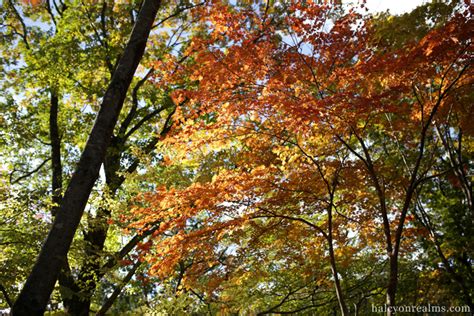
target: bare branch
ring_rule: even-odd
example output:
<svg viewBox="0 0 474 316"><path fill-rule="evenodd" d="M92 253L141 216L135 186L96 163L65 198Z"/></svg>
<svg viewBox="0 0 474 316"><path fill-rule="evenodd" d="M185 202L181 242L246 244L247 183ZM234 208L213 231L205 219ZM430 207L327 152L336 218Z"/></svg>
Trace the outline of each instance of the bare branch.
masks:
<svg viewBox="0 0 474 316"><path fill-rule="evenodd" d="M15 170L10 174L10 183L13 184L17 183L22 180L26 178L39 171L47 162L51 160L51 158L47 158L39 165L34 169L28 172L14 180L12 180L13 172L14 174ZM17 169L16 171L18 171Z"/></svg>

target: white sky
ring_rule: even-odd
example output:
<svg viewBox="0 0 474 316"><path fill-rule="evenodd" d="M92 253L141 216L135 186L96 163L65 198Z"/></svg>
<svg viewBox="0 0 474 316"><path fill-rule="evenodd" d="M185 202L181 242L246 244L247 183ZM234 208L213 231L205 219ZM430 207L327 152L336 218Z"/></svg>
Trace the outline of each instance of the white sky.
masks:
<svg viewBox="0 0 474 316"><path fill-rule="evenodd" d="M422 5L422 4L430 1L425 0L367 0L366 6L369 10L369 12L377 12L389 10L391 14L401 14L412 10L418 6Z"/></svg>

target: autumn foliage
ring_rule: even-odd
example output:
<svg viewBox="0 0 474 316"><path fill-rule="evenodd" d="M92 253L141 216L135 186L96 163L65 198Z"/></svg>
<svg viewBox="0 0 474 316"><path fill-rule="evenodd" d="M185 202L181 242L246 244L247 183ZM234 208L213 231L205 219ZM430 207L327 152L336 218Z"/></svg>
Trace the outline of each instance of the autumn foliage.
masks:
<svg viewBox="0 0 474 316"><path fill-rule="evenodd" d="M334 280L342 277L341 285L335 284L341 311L347 313L347 303L341 294L350 295L350 274L369 257L375 267L388 259L393 265L388 275L397 276L398 259L410 255L418 238L430 238L429 230L416 222L417 208L423 200L423 185L431 179L445 177L448 171L438 169L445 153L439 129L448 129L452 135L461 135L470 140L472 136L472 46L472 7L458 9L445 24L437 26L417 39L406 39L401 48L383 45L374 20L361 16L355 8L344 13L335 11L333 6L309 2L293 2L281 18L276 9L240 9L218 2L194 12L203 25L202 35L194 37L184 53L188 61L178 64L174 58L156 65L163 73L175 72L156 84L185 85L189 88L176 90L173 95L175 103L185 105L178 108L175 118L179 123L165 141L167 163L192 165L190 176L196 180L188 186L165 186L139 197L130 217L132 229L146 230L147 225L159 223L152 246L144 255L151 266L151 272L166 279L181 262L195 261L186 271L185 288L205 287L209 297L226 296L226 291L253 278L264 281L269 272L265 266L276 265L276 271L290 270L309 280L317 274L317 279L331 288ZM386 277L387 291L396 293L396 280ZM320 273L321 264L331 266L333 273ZM205 163L209 163L207 178L200 173ZM394 294L387 302L394 304Z"/></svg>
<svg viewBox="0 0 474 316"><path fill-rule="evenodd" d="M11 0L0 9L2 90L0 155L8 160L1 170L0 195L6 220L0 223L2 252L0 283L0 308L9 307L17 314L63 309L67 314L112 314L215 315L364 315L373 312L372 306L467 306L473 312L474 210L473 180L474 164L473 83L473 7L470 1L430 1L405 14L370 13L364 1L350 5L343 1L207 1ZM96 119L110 110L106 124ZM62 229L71 219L75 222L63 233ZM71 182L82 188L75 194ZM107 102L118 102L114 111Z"/></svg>

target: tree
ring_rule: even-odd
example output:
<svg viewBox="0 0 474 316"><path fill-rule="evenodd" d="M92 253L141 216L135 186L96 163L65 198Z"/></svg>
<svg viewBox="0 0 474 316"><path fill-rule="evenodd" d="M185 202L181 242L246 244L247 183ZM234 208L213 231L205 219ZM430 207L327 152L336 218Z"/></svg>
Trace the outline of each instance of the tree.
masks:
<svg viewBox="0 0 474 316"><path fill-rule="evenodd" d="M49 209L54 213L57 201L51 202L51 190L60 198L63 193L56 188L66 186L86 140L88 130L92 124L98 104L138 13L139 4L134 2L116 3L105 1L93 5L74 2L58 3L44 2L32 6L11 1L4 8L5 25L24 26L28 44L27 48L19 35L6 28L5 44L5 79L1 82L6 91L15 97L5 105L6 112L15 114L3 121L5 134L13 138L5 150L6 169L11 175L5 173L5 183L16 182L11 187L13 197L20 189L24 197L17 200L32 202L16 204L15 213L29 212L40 213L38 223L30 223L32 227L50 224ZM127 200L133 191L146 186L144 181L138 184L136 170L146 163L159 163L153 146L170 127L173 107L168 97L169 88L153 89L149 82L154 72L149 56L156 58L165 52L176 50L183 37L183 30L190 28L185 14L195 4L171 2L161 6L159 19L154 25L150 40L154 45L148 49L139 72L132 83L133 89L125 101L123 113L119 117L120 124L114 131L112 144L107 152L105 174L94 187L91 198L70 252L68 260L59 277L59 289L65 309L76 314L93 304L96 309L102 295L93 296L95 287L115 274L110 272L120 266L120 259L129 255L144 236L133 237L131 243L120 242L120 228L111 222L121 207L126 207ZM12 284L7 290L14 298L16 289L23 276L15 272L16 279L6 276ZM23 256L26 273L35 255ZM60 162L59 168L49 168L49 156ZM176 25L176 29L158 32L164 25ZM19 155L13 156L8 146L19 147ZM47 140L54 126L60 133ZM56 98L51 98L49 86L54 88ZM45 203L43 210L37 210L35 204ZM56 63L50 63L50 56L56 56ZM59 175L63 181L50 182ZM17 138L18 131L27 131ZM25 63L15 64L21 58ZM56 117L54 125L50 119ZM100 286L101 291L109 290Z"/></svg>
<svg viewBox="0 0 474 316"><path fill-rule="evenodd" d="M144 1L129 41L117 65L108 88L104 96L100 110L77 167L62 200L49 235L43 246L37 261L25 285L13 307L13 313L18 315L27 314L39 314L43 312L61 269L64 265L66 256L93 186L106 153L109 142L134 73L142 57L149 34L159 7L159 1Z"/></svg>
<svg viewBox="0 0 474 316"><path fill-rule="evenodd" d="M332 8L313 4L296 4L288 7L284 26L273 23L268 10L242 11L218 3L212 13L208 11L205 16L210 29L204 36L195 39L190 49L197 54L183 71L184 77L196 81L196 88L175 94L175 100L191 99L193 105L179 112L183 125L172 143L195 150L207 146L206 151L225 152L224 146L235 146L243 154L236 163L225 166L212 181L198 182L187 189L159 189L157 194L145 198L149 206L135 210L140 218L133 227L146 227L146 223L164 221L160 228L161 233L170 232L173 238L158 241L157 252L166 251L154 267L169 270L182 256L175 253L178 248L183 253L199 251L204 239L214 241L217 249L225 230L233 230L236 225L248 225L252 218L263 216L255 210L263 209L273 217L302 222L326 235L331 249L332 208L337 209L336 200L355 205L351 210L354 214L364 211L367 234L376 236L381 231L373 251L384 250L388 266L386 285L386 301L388 306L395 306L399 275L399 258L406 255L414 238L413 219L415 202L423 183L440 176L434 166L437 155L435 148L441 139L435 137L433 124L443 120L443 112L450 108L464 118L463 110L453 100L461 100L465 94L464 86L470 84L469 52L471 44L468 33L470 8L456 9L447 22L437 25L418 38L404 41L401 48L391 48L377 42L378 34L369 20L361 23L361 17L354 12L336 17L331 28L325 29ZM306 203L303 193L298 196L300 206L282 199L282 194L271 192L268 184L291 182L293 172L310 187L313 182L327 185L329 211L322 225L330 231L325 232L309 218L318 214L318 208L302 214ZM341 288L337 281L338 272L332 269L342 313L346 313ZM333 176L336 162L349 171L340 179ZM209 259L217 256L211 246L202 255ZM274 178L280 168L292 170L280 178ZM188 224L197 218L201 224L193 229ZM310 189L311 193L321 197L321 189ZM333 190L339 186L344 189L342 195ZM321 177L312 181L314 173ZM309 160L314 168L306 167ZM361 241L357 235L351 240Z"/></svg>
<svg viewBox="0 0 474 316"><path fill-rule="evenodd" d="M223 2L201 3L183 1L162 3L148 36L149 47L136 68L124 82L109 127L108 145L93 155L96 175L90 174L89 189L83 189L86 217L76 213L77 232L62 254L57 286L47 305L56 310L60 301L69 314L163 311L170 313L301 313L336 314L369 313L371 306L403 304L472 305L471 241L472 185L468 175L472 172L470 113L472 109L470 7L457 2L432 2L402 16L361 16L360 9L319 2ZM6 2L0 11L3 79L0 155L3 159L0 189L6 220L1 222L2 271L0 277L3 306L12 305L21 282L26 278L48 229L73 218L62 214L71 196L63 188L75 186L81 173L73 172L87 141L94 118L108 111L104 90L110 96L128 35L137 21L139 2L102 1L93 4L70 1Z"/></svg>

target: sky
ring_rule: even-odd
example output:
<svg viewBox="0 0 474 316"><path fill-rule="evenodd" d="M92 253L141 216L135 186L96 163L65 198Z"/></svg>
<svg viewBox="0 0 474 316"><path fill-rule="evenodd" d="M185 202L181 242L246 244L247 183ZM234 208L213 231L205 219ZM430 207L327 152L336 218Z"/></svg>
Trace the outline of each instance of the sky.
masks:
<svg viewBox="0 0 474 316"><path fill-rule="evenodd" d="M411 11L418 6L422 5L422 4L430 1L425 0L367 0L366 6L370 12L379 12L389 10L391 14L400 14Z"/></svg>

